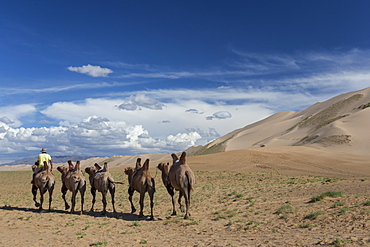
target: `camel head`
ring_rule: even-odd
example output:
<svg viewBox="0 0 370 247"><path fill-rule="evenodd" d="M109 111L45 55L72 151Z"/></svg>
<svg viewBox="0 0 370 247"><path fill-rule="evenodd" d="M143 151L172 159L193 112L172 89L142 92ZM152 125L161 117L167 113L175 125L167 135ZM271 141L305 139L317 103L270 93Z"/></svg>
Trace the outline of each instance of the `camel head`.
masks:
<svg viewBox="0 0 370 247"><path fill-rule="evenodd" d="M131 176L133 174L134 170L134 168L130 167L126 167L124 170L124 172L126 175Z"/></svg>
<svg viewBox="0 0 370 247"><path fill-rule="evenodd" d="M179 159L178 156L174 153L171 154L171 155L173 159L173 163L175 163L179 162L181 164L186 164L186 152L182 152L182 153L180 157Z"/></svg>
<svg viewBox="0 0 370 247"><path fill-rule="evenodd" d="M58 166L57 169L62 175L64 175L68 172L68 168L64 166Z"/></svg>
<svg viewBox="0 0 370 247"><path fill-rule="evenodd" d="M32 165L32 171L34 172L38 166L40 164L37 162L36 161L34 165Z"/></svg>
<svg viewBox="0 0 370 247"><path fill-rule="evenodd" d="M96 167L90 166L91 167L86 167L85 170L86 173L89 174L90 177L93 177L98 170L97 171Z"/></svg>
<svg viewBox="0 0 370 247"><path fill-rule="evenodd" d="M166 173L167 174L169 170L169 164L168 162L166 163L162 162L157 165L157 169L159 169L161 171Z"/></svg>

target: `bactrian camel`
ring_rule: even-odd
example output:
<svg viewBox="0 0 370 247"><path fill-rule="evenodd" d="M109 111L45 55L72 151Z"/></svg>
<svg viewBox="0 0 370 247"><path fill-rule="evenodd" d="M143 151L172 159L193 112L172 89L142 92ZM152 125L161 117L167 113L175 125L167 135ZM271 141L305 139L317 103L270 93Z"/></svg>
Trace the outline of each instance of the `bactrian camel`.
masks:
<svg viewBox="0 0 370 247"><path fill-rule="evenodd" d="M94 166L88 167L85 168L85 172L89 174L89 179L91 186L91 193L93 197L92 202L92 206L90 210L92 213L94 210L94 206L96 199L96 192L97 190L102 193L103 212L101 213L106 214L107 199L106 199L108 191L110 192L112 201L113 211L115 214L116 212L114 195L115 197L115 184L114 180L112 176L109 172L108 169L107 164L105 161L103 169L96 163L95 162Z"/></svg>
<svg viewBox="0 0 370 247"><path fill-rule="evenodd" d="M162 171L162 180L168 192L172 198L173 211L172 215L176 215L175 205L173 197L173 189L179 191L179 197L178 202L180 206L181 211L185 213L184 219L188 219L190 215L189 210L191 199L191 192L193 189L195 182L195 177L193 172L187 164L186 161L186 152L183 152L180 158L174 153L171 155L173 159L173 164L168 172L168 164L160 164L156 167ZM184 211L181 203L181 199L182 195L185 199L185 209Z"/></svg>
<svg viewBox="0 0 370 247"><path fill-rule="evenodd" d="M76 201L76 196L79 190L81 197L81 209L80 213L82 216L83 212L84 196L86 189L86 181L80 167L80 161L76 161L76 166L74 166L71 160L68 161L69 167L64 166L60 166L56 168L61 174L62 186L61 190L63 199L65 203L65 210L68 210L70 207L66 200L66 194L68 190L72 192L71 202L72 204L71 213L74 213Z"/></svg>
<svg viewBox="0 0 370 247"><path fill-rule="evenodd" d="M49 205L48 210L51 211L51 207L52 197L53 192L55 183L55 178L52 172L50 171L49 166L45 161L44 163L43 170L34 175L32 186L33 201L35 202L35 207L39 207L39 211L42 211L43 209L44 194L45 194L47 190L49 194ZM38 189L40 193L40 203L37 202L36 197L37 193ZM35 170L37 166L33 166L32 169Z"/></svg>
<svg viewBox="0 0 370 247"><path fill-rule="evenodd" d="M129 200L131 204L132 213L136 212L136 208L134 206L132 201L132 197L135 191L140 192L140 201L139 199L140 208L139 219L144 217L143 213L145 192L148 192L150 199L150 203L151 211L150 220L154 220L153 210L154 204L153 200L155 191L155 182L149 171L149 160L148 158L141 167L141 160L142 159L138 158L136 164L136 168L128 167L124 171L127 176L128 175L129 188L128 191L129 196Z"/></svg>

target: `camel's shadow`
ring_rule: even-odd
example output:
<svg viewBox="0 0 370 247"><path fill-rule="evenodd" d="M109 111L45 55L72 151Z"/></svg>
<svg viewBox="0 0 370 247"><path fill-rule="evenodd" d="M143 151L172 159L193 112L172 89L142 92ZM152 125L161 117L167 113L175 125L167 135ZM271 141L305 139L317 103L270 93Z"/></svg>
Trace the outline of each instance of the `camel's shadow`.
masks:
<svg viewBox="0 0 370 247"><path fill-rule="evenodd" d="M143 218L139 218L136 214L127 213L111 212L106 212L105 214L101 212L93 212L87 211L89 212L84 212L84 214L82 215L98 218L112 218L121 219L127 221L150 221L150 216L144 216ZM74 215L79 216L81 212L77 211L71 214L69 211L53 209L51 211L45 210L40 211L39 209L35 208L18 207L12 206L1 206L0 210L13 211L19 211L37 213L55 213L69 215ZM159 218L158 218L157 220L164 220Z"/></svg>

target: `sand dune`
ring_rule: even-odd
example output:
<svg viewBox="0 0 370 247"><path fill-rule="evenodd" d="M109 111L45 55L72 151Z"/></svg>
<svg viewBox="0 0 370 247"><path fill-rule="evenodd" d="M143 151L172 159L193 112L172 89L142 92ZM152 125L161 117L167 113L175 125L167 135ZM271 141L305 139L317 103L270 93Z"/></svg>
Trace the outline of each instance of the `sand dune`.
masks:
<svg viewBox="0 0 370 247"><path fill-rule="evenodd" d="M317 103L304 110L296 112L283 112L277 113L265 119L232 132L210 143L197 152L199 154L233 150L254 148L263 145L270 147L285 146L305 146L323 150L353 154L365 155L369 155L370 143L370 131L368 131L368 124L370 120L370 87L359 91L352 92L337 96L324 102Z"/></svg>

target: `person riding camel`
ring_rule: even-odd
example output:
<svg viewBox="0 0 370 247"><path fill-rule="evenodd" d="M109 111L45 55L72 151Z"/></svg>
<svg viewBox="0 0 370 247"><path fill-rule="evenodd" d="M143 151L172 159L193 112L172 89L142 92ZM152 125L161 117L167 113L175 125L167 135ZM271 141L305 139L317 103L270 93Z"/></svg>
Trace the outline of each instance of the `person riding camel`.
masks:
<svg viewBox="0 0 370 247"><path fill-rule="evenodd" d="M47 153L47 149L46 148L42 148L41 153L38 155L37 162L35 162L35 165L38 167L34 170L33 177L31 183L35 182L34 181L34 178L36 174L43 170L44 170L44 162L48 162L46 163L50 164L50 171L52 171L53 167L52 160L51 156Z"/></svg>

